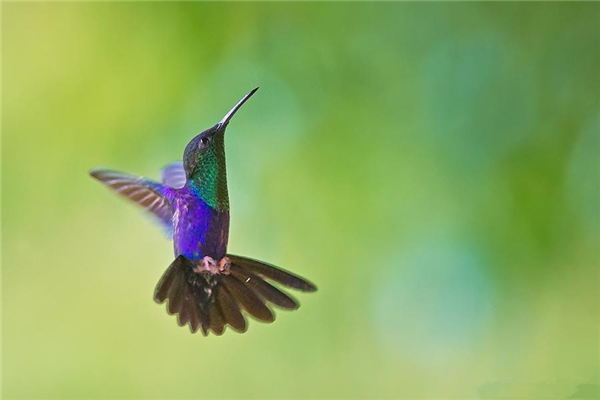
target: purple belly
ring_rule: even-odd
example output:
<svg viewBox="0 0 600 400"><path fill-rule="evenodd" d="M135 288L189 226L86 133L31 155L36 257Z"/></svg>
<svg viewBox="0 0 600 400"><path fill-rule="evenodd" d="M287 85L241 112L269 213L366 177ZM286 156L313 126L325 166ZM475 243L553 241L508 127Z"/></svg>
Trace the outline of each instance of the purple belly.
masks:
<svg viewBox="0 0 600 400"><path fill-rule="evenodd" d="M181 254L188 258L196 259L208 256L218 260L225 256L227 248L229 224L229 211L218 211L212 208L185 188L181 188L177 194L174 202L175 210L173 234L175 257Z"/></svg>

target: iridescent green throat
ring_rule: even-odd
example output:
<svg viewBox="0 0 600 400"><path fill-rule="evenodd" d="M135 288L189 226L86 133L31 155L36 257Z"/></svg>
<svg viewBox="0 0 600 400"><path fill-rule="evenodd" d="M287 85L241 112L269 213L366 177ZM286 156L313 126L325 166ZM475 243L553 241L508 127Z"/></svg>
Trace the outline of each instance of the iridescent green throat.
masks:
<svg viewBox="0 0 600 400"><path fill-rule="evenodd" d="M198 197L211 207L219 211L224 211L229 210L229 203L227 186L224 141L224 134L218 134L214 136L215 143L202 154L198 160L197 166L190 180L190 187Z"/></svg>

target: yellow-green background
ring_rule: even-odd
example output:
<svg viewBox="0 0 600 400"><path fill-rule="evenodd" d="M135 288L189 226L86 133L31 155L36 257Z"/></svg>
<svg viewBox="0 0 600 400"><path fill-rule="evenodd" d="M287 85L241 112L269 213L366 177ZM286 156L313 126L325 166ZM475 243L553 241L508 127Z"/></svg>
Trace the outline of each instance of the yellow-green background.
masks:
<svg viewBox="0 0 600 400"><path fill-rule="evenodd" d="M2 394L5 399L360 398L591 397L599 393L599 299L600 5L596 3L376 3L2 3ZM232 215L230 250L272 262L312 279L319 287L317 294L297 295L303 306L296 312L279 312L272 326L252 321L246 335L228 332L222 337L192 335L151 300L155 284L173 257L171 245L150 220L87 176L89 168L100 164L157 178L161 166L180 158L189 138L213 124L254 85L262 87L231 123L226 143Z"/></svg>

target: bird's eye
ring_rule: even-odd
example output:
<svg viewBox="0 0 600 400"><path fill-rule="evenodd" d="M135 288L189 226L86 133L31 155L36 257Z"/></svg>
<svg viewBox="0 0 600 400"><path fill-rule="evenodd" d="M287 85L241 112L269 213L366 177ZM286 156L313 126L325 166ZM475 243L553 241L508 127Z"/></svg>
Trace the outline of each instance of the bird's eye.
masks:
<svg viewBox="0 0 600 400"><path fill-rule="evenodd" d="M210 138L208 137L202 137L200 140L199 147L202 151L203 150L208 146L210 142Z"/></svg>

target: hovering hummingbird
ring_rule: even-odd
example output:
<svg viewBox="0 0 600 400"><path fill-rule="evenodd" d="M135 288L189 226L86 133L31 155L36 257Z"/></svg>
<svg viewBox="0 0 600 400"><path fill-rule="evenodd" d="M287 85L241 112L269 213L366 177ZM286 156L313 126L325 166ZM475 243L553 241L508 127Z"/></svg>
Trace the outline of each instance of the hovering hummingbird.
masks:
<svg viewBox="0 0 600 400"><path fill-rule="evenodd" d="M175 259L167 269L159 281L154 294L154 300L161 304L167 299L167 309L170 314L178 314L178 323L182 326L188 324L193 333L200 329L206 336L210 330L220 336L227 325L240 332L245 332L248 327L242 310L259 320L266 322L275 321L268 303L287 309L295 309L300 306L294 299L276 287L271 282L290 288L306 292L316 291L315 285L300 277L270 264L253 259L227 253L229 226L230 221L224 143L224 133L231 119L239 109L259 88L255 88L240 100L217 124L194 137L185 148L182 161L167 165L161 172L161 184L146 178L100 168L92 169L91 175L123 196L142 206L149 213L155 216L173 237Z"/></svg>

